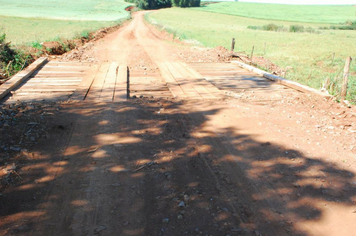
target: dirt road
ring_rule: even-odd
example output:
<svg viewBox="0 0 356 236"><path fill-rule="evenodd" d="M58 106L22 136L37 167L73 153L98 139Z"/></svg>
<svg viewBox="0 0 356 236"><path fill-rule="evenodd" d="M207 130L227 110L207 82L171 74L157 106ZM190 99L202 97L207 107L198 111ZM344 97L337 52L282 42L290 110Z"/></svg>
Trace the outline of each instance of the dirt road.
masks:
<svg viewBox="0 0 356 236"><path fill-rule="evenodd" d="M0 235L233 235L353 235L356 218L356 166L355 109L344 107L336 103L291 90L270 92L249 90L237 92L229 91L227 96L216 99L160 99L147 97L134 99L118 103L83 102L79 103L65 103L38 108L34 107L30 118L44 125L43 134L33 146L19 152L11 151L7 159L1 159L4 173L10 173L13 179L2 191L0 197ZM81 56L93 58L97 61L127 63L133 73L159 73L159 63L169 61L180 61L209 60L211 51L165 41L161 38L162 34L153 30L143 22L143 13L138 13L130 23L96 43ZM9 127L2 126L2 132L10 132ZM11 169L10 163L20 166Z"/></svg>

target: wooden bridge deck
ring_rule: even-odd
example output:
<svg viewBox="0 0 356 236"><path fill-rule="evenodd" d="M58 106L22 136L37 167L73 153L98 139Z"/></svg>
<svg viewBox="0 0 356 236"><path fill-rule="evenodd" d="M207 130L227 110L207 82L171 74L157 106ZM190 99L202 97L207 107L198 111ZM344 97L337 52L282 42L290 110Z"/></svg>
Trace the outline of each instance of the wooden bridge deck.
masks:
<svg viewBox="0 0 356 236"><path fill-rule="evenodd" d="M248 90L259 91L272 91L284 89L284 87L257 75L240 68L233 64L229 63L191 63L187 64L179 61L171 62L158 63L159 72L144 73L135 71L131 73L126 65L120 65L115 62L102 63L98 64L81 62L64 62L50 61L36 71L6 99L7 104L19 101L62 101L115 102L125 101L128 97L145 97L164 98L191 99L217 99L224 96L224 91L231 91L237 93Z"/></svg>

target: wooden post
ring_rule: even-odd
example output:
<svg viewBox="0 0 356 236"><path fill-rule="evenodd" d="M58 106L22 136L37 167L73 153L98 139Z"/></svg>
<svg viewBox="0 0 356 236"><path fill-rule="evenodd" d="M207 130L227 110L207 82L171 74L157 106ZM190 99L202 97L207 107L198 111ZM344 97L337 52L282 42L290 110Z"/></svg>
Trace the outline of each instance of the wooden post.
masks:
<svg viewBox="0 0 356 236"><path fill-rule="evenodd" d="M325 80L323 87L324 89L329 90L331 83L331 81L329 77L328 76Z"/></svg>
<svg viewBox="0 0 356 236"><path fill-rule="evenodd" d="M231 49L231 53L233 53L235 45L235 38L232 38Z"/></svg>
<svg viewBox="0 0 356 236"><path fill-rule="evenodd" d="M349 57L346 59L345 68L344 66L343 82L341 91L340 95L342 100L345 100L347 94L348 78L349 74L349 70L352 59L353 58Z"/></svg>
<svg viewBox="0 0 356 236"><path fill-rule="evenodd" d="M250 57L251 61L251 65L253 61L252 59L254 51L254 47L253 45Z"/></svg>

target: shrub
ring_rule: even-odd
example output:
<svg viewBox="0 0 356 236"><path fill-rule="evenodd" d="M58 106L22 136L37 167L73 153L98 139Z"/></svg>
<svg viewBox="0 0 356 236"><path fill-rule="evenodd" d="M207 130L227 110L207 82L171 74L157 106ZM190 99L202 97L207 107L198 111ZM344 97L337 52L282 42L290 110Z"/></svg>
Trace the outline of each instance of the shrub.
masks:
<svg viewBox="0 0 356 236"><path fill-rule="evenodd" d="M307 27L305 30L306 32L311 33L316 33L315 29L311 28L312 27Z"/></svg>
<svg viewBox="0 0 356 236"><path fill-rule="evenodd" d="M266 24L268 25L264 25L262 28L263 30L270 31L278 31L279 26L278 26L274 24Z"/></svg>
<svg viewBox="0 0 356 236"><path fill-rule="evenodd" d="M304 32L304 26L300 25L290 25L289 30L289 32Z"/></svg>
<svg viewBox="0 0 356 236"><path fill-rule="evenodd" d="M172 4L171 0L126 0L129 2L134 3L136 4L138 8L146 10L151 9L157 9L171 7L172 5Z"/></svg>
<svg viewBox="0 0 356 236"><path fill-rule="evenodd" d="M6 34L4 33L5 34L0 34L0 77L5 78L9 77L16 73L26 66L32 61L32 57L29 55L18 50L12 49L9 42L6 42Z"/></svg>
<svg viewBox="0 0 356 236"><path fill-rule="evenodd" d="M282 31L286 31L285 27L284 26L280 26L270 23L272 24L269 24L261 26L249 26L246 28L250 29L257 30L274 31L277 32L278 30L278 32Z"/></svg>
<svg viewBox="0 0 356 236"><path fill-rule="evenodd" d="M172 5L175 6L184 8L187 7L198 7L200 6L200 2L202 1L198 0L172 0Z"/></svg>
<svg viewBox="0 0 356 236"><path fill-rule="evenodd" d="M260 26L249 26L246 28L250 29L257 30L262 30L262 27Z"/></svg>
<svg viewBox="0 0 356 236"><path fill-rule="evenodd" d="M329 28L332 30L356 30L356 21L349 21L351 20L347 21L341 25L335 26L330 26Z"/></svg>

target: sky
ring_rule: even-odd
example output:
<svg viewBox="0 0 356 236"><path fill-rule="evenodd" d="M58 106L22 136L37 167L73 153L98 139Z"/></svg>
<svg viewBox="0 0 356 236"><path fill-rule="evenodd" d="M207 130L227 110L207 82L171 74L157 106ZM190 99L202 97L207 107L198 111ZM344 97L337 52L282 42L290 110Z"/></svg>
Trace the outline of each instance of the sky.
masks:
<svg viewBox="0 0 356 236"><path fill-rule="evenodd" d="M289 4L294 4L313 5L356 5L356 0L239 0L239 2L251 2L270 3Z"/></svg>

